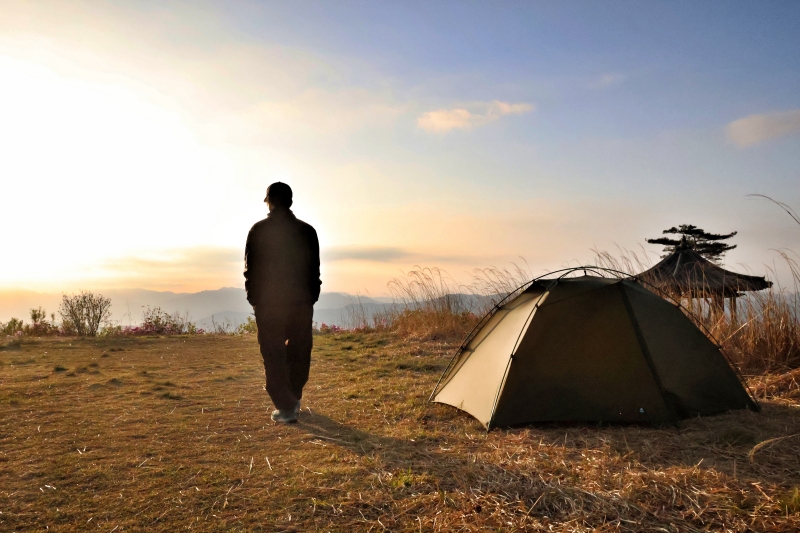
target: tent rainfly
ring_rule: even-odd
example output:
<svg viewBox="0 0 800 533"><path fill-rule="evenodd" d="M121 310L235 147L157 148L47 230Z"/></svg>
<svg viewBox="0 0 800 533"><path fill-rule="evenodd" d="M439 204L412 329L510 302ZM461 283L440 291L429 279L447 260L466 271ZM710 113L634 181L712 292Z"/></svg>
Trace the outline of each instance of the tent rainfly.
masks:
<svg viewBox="0 0 800 533"><path fill-rule="evenodd" d="M673 423L685 418L744 408L760 410L717 346L687 318L679 308L650 291L634 280L586 276L569 278L538 279L490 313L469 336L444 373L430 399L465 410L488 428L537 422L564 421L587 421Z"/></svg>

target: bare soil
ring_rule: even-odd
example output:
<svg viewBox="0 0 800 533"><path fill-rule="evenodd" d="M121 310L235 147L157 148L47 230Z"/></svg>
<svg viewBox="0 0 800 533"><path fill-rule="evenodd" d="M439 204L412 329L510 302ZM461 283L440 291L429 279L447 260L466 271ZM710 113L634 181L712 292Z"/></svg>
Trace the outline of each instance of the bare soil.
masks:
<svg viewBox="0 0 800 533"><path fill-rule="evenodd" d="M486 432L472 417L447 406L427 404L426 399L456 346L432 342L419 343L382 334L316 336L311 376L298 425L273 425L257 343L253 336L204 336L147 338L26 340L0 344L0 531L291 531L705 531L800 531L800 400L797 393L770 389L764 376L752 380L766 396L761 414L744 411L685 421L676 427L585 425L543 425Z"/></svg>

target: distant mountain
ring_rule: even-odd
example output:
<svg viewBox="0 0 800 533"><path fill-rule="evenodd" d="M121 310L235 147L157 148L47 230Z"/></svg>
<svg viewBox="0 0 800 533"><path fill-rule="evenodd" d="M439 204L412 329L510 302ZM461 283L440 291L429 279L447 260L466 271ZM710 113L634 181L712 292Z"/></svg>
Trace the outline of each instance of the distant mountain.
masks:
<svg viewBox="0 0 800 533"><path fill-rule="evenodd" d="M219 289L190 293L179 293L138 289L123 289L102 291L103 295L112 300L112 321L122 325L139 325L142 320L142 312L148 307L159 307L168 314L178 313L187 317L199 327L209 331L214 329L214 323L233 329L244 323L253 310L246 300L244 289L227 287ZM392 298L380 297L376 298L337 292L323 292L314 308L314 321L318 324L322 323L344 327L357 326L377 313L403 307L402 302L393 302ZM4 322L13 317L29 322L30 308L44 307L47 313L57 312L61 294L16 290L0 291L0 321ZM434 305L447 305L453 308L480 314L494 304L497 298L465 294L452 294L435 301ZM781 297L792 305L797 305L798 300L794 293L784 293Z"/></svg>
<svg viewBox="0 0 800 533"><path fill-rule="evenodd" d="M220 324L226 323L233 329L245 321L252 312L252 308L247 301L244 289L228 287L194 293L176 293L168 291L156 291L141 289L127 289L105 290L100 293L112 300L112 320L122 325L138 325L142 320L142 313L146 308L160 307L165 313L186 315L200 327L209 330L213 330L213 322ZM343 326L354 316L353 309L360 304L371 311L385 308L392 298L374 298L338 292L322 292L315 307L314 322ZM43 306L48 313L57 312L61 294L17 290L13 291L0 291L0 321L8 321L12 316L29 322L29 309Z"/></svg>
<svg viewBox="0 0 800 533"><path fill-rule="evenodd" d="M203 329L207 332L212 332L220 330L227 331L233 331L241 324L245 323L248 317L252 315L252 310L249 312L243 312L227 311L211 315L198 320L194 321L197 327Z"/></svg>
<svg viewBox="0 0 800 533"><path fill-rule="evenodd" d="M391 303L385 303L377 301L366 301L362 298L360 302L355 303L351 303L339 308L318 309L315 305L314 316L314 320L319 325L324 324L350 328L362 325L366 322L371 324L371 320L376 313L387 312L396 306Z"/></svg>

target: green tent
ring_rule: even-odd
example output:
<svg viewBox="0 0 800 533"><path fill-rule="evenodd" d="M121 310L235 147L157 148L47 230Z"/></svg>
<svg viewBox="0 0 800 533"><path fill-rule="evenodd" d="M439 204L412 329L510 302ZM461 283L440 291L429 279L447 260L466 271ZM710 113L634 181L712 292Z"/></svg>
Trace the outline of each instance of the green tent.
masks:
<svg viewBox="0 0 800 533"><path fill-rule="evenodd" d="M500 305L479 324L450 363L430 398L466 411L488 428L549 421L672 422L685 418L744 408L759 409L717 346L687 318L678 307L653 293L635 280L586 276L538 279Z"/></svg>

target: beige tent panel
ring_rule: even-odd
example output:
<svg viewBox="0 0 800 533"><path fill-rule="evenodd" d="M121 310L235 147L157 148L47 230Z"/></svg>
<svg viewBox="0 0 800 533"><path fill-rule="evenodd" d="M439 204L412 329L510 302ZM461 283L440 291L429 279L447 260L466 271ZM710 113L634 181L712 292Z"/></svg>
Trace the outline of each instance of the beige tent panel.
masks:
<svg viewBox="0 0 800 533"><path fill-rule="evenodd" d="M541 292L525 292L501 308L494 314L476 337L472 339L463 352L457 367L452 371L450 380L443 384L434 401L452 405L467 412L484 424L488 424L491 418L496 396L501 387L511 356L524 333L534 313L536 304L544 299Z"/></svg>

